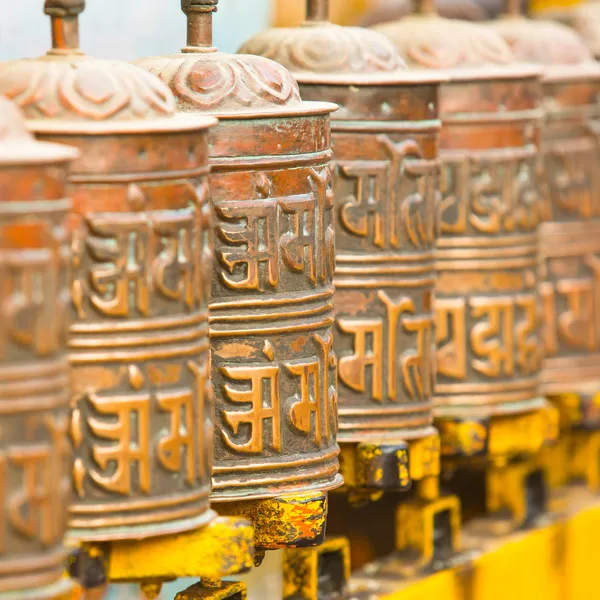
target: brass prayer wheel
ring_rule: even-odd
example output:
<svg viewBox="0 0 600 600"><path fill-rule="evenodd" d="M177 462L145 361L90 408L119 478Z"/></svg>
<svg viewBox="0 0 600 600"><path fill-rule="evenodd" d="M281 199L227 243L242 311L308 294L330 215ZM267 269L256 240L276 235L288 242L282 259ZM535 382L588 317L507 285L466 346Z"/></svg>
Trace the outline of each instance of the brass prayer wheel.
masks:
<svg viewBox="0 0 600 600"><path fill-rule="evenodd" d="M332 339L334 240L329 113L336 108L333 104L301 102L296 81L282 66L261 57L219 53L212 45L212 16L218 0L182 0L182 8L187 17L187 45L179 55L140 59L135 63L158 75L174 91L179 111L217 115L221 123L211 133L211 197L214 214L215 262L210 310L212 378L215 392L215 427L212 501L219 502L219 513L247 509L247 502L278 498L289 494L322 493L339 485L337 431L337 362ZM273 538L257 545L279 545Z"/></svg>
<svg viewBox="0 0 600 600"><path fill-rule="evenodd" d="M70 493L71 450L67 437L69 421L69 380L67 350L68 265L70 254L66 221L72 204L65 190L68 164L79 155L77 151L60 145L38 142L26 131L24 119L15 106L0 96L0 496L0 598L20 598L53 599L68 592L70 584L62 578L66 553L63 544Z"/></svg>
<svg viewBox="0 0 600 600"><path fill-rule="evenodd" d="M539 67L518 64L506 42L484 25L443 19L436 15L430 2L419 2L413 16L375 28L390 37L413 70L430 69L446 74L449 80L440 87L441 136L440 141L441 176L439 213L441 234L437 247L436 324L437 354L437 382L435 394L435 418L441 434L442 456L460 458L487 457L504 463L506 458L538 451L548 434L546 404L539 392L541 361L538 309L538 228L542 207L538 145L541 110Z"/></svg>
<svg viewBox="0 0 600 600"><path fill-rule="evenodd" d="M600 424L593 397L600 389L600 263L597 256L600 251L600 177L598 173L598 145L600 130L600 66L575 32L564 25L547 21L526 19L519 14L518 7L509 2L506 16L490 25L506 38L520 60L538 63L542 68L545 117L542 139L547 199L541 231L541 247L543 262L543 280L540 286L544 323L544 346L543 391L550 397L577 393L581 404L575 407L577 425L598 428ZM572 418L573 411L565 407Z"/></svg>
<svg viewBox="0 0 600 600"><path fill-rule="evenodd" d="M289 69L300 85L301 96L306 100L328 100L341 106L332 116L336 243L334 348L339 360L339 439L342 449L342 470L347 487L377 490L400 490L409 488L419 457L412 452L413 444L425 439L432 464L439 464L439 441L432 424L434 322L433 305L435 270L437 152L440 124L437 99L440 76L435 73L412 73L386 37L368 29L336 26L328 21L328 2L311 0L307 2L307 19L300 27L271 29L254 37L239 49L275 60Z"/></svg>
<svg viewBox="0 0 600 600"><path fill-rule="evenodd" d="M84 8L84 0L46 0L45 11L52 19L53 47L44 58L5 63L0 70L0 89L22 108L37 139L64 142L81 150L81 158L75 162L69 183L74 205L69 225L72 241L71 324L68 343L73 385L70 433L76 455L72 475L74 498L69 514L69 538L73 541L100 541L141 538L195 529L213 518L209 505L212 430L209 395L208 317L207 313L211 259L207 131L215 119L176 115L174 97L163 83L145 71L126 63L91 59L78 50L78 15Z"/></svg>

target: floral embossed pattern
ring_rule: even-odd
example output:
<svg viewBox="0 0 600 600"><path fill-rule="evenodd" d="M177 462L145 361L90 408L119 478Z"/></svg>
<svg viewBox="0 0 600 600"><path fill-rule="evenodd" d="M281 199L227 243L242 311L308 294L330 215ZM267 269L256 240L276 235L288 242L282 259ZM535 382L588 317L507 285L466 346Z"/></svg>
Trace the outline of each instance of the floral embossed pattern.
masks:
<svg viewBox="0 0 600 600"><path fill-rule="evenodd" d="M175 105L173 97L161 81L144 71L126 63L93 59L77 54L62 55L50 53L41 59L24 60L7 63L0 71L0 91L15 102L23 111L28 119L61 119L73 121L134 120L167 116L175 113Z"/></svg>
<svg viewBox="0 0 600 600"><path fill-rule="evenodd" d="M243 110L267 110L272 107L295 106L301 102L297 84L288 71L279 64L261 57L210 52L205 54L200 52L174 55L169 57L139 59L136 64L159 76L174 91L180 110L187 111L205 110L215 114Z"/></svg>
<svg viewBox="0 0 600 600"><path fill-rule="evenodd" d="M406 68L404 61L399 57L392 44L383 36L367 29L350 27L340 27L324 21L316 24L308 23L301 27L292 29L280 28L261 33L245 43L239 51L267 57L282 64L293 72L330 73L357 73L364 74L390 72Z"/></svg>
<svg viewBox="0 0 600 600"><path fill-rule="evenodd" d="M496 36L487 28L469 22L446 19L436 16L411 15L399 21L379 26L374 29L384 34L394 43L401 55L412 68L446 69L488 66L502 66L514 62L514 58L509 48L500 36Z"/></svg>
<svg viewBox="0 0 600 600"><path fill-rule="evenodd" d="M557 65L580 64L593 60L591 54L575 32L561 24L544 21L534 21L519 17L504 18L489 24L501 34L511 48L517 59L544 65Z"/></svg>

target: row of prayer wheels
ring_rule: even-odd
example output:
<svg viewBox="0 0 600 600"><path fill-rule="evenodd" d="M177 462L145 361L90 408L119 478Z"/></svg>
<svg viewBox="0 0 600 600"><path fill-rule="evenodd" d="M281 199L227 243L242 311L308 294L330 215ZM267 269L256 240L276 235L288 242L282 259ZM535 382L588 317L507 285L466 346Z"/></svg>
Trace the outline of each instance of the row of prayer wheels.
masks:
<svg viewBox="0 0 600 600"><path fill-rule="evenodd" d="M600 67L576 35L562 25L525 20L511 1L502 20L483 25L440 18L429 0L417 2L413 16L369 30L329 24L327 0L307 0L306 22L299 28L270 30L248 41L237 55L221 54L212 45L212 20L218 0L181 0L187 19L187 43L180 54L127 63L92 59L79 50L78 19L85 0L45 0L52 23L52 48L45 57L0 64L0 169L0 600L67 598L66 547L82 549L76 576L88 584L107 580L142 580L150 598L165 580L190 575L202 578L181 599L207 598L219 578L251 566L253 551L318 545L324 537L327 492L339 488L353 504L370 502L385 492L417 490L410 498L399 494L399 547L419 549L419 567L431 561L436 545L422 536L434 514L448 514L453 548L458 546L460 501L439 493L440 465L484 470L489 512L510 511L512 527L530 519L532 487L548 476L564 454L551 447L546 463L538 458L564 428L594 432L600 425L595 396L600 384ZM177 545L187 557L169 567L168 543Z"/></svg>

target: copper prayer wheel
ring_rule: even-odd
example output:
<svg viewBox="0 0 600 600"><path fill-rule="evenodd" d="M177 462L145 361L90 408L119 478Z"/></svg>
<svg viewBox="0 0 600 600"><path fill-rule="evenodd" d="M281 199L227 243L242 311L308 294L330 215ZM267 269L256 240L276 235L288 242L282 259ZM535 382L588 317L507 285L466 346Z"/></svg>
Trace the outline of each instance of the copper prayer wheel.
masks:
<svg viewBox="0 0 600 600"><path fill-rule="evenodd" d="M484 25L447 20L436 15L430 2L419 2L413 16L375 28L390 37L413 70L431 69L445 74L450 81L441 85L440 96L441 131L440 144L441 171L439 212L441 235L437 245L436 326L437 352L437 381L435 395L435 418L441 434L442 457L510 456L537 451L545 439L546 422L538 417L546 406L538 391L541 361L538 309L538 228L542 207L539 173L540 163L538 149L541 92L538 67L518 64L507 44Z"/></svg>
<svg viewBox="0 0 600 600"><path fill-rule="evenodd" d="M182 8L187 17L187 45L179 55L140 59L135 63L158 75L174 91L180 112L218 115L220 123L211 133L211 196L214 213L215 262L210 310L212 377L215 393L215 423L213 485L212 500L222 502L257 500L335 488L341 483L338 472L337 419L337 361L332 342L334 241L329 114L336 108L331 104L301 102L296 81L283 67L264 58L220 53L212 45L212 16L218 0L182 0ZM229 507L219 505L219 511L229 511Z"/></svg>
<svg viewBox="0 0 600 600"><path fill-rule="evenodd" d="M543 85L545 120L542 139L547 197L541 234L541 244L543 263L543 280L540 286L544 321L544 348L543 391L551 397L563 394L580 394L580 425L597 428L600 424L592 397L600 390L600 263L597 256L600 251L600 177L598 173L598 136L600 132L600 67L575 32L564 25L547 21L526 19L520 15L517 7L510 2L506 16L490 25L504 36L520 60L538 63L543 69Z"/></svg>
<svg viewBox="0 0 600 600"><path fill-rule="evenodd" d="M433 298L435 270L437 150L440 125L437 99L440 77L434 73L411 73L390 42L384 36L368 29L338 26L329 22L327 1L307 1L307 20L297 29L271 29L249 40L240 50L273 59L288 68L299 83L303 99L333 101L341 107L332 117L332 148L334 152L334 181L336 244L334 348L338 356L339 404L339 440L342 445L342 465L346 486L384 490L405 489L410 486L411 443L426 439L434 456L440 445L432 424L433 364Z"/></svg>
<svg viewBox="0 0 600 600"><path fill-rule="evenodd" d="M67 167L78 155L77 151L60 145L38 142L26 131L24 119L15 106L0 96L0 482L0 598L20 598L53 599L68 592L70 585L62 576L66 554L63 544L70 493L71 450L67 437L69 422L69 381L67 347L68 266L70 254L67 225L71 202L66 193Z"/></svg>
<svg viewBox="0 0 600 600"><path fill-rule="evenodd" d="M207 130L215 119L176 115L174 98L159 79L130 64L89 58L78 49L78 15L84 8L84 0L47 0L44 10L52 19L53 47L44 58L5 63L0 71L0 89L21 106L37 139L63 142L82 150L69 179L74 208L69 225L72 241L71 324L68 343L73 385L70 432L76 456L72 473L74 500L69 513L69 537L75 541L142 538L196 528L212 519L209 503L212 432L209 396L208 317L207 313L211 260Z"/></svg>

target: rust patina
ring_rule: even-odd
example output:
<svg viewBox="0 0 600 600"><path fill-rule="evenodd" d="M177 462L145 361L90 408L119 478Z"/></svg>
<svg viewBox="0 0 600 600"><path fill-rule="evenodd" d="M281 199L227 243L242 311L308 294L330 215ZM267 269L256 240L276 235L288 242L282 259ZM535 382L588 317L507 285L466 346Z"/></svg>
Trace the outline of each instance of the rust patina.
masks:
<svg viewBox="0 0 600 600"><path fill-rule="evenodd" d="M53 48L42 58L5 63L0 70L0 89L23 108L29 129L41 140L62 141L81 150L81 156L74 164L68 182L74 205L67 227L72 240L70 326L68 344L72 381L70 434L75 456L72 477L74 496L69 513L69 536L72 541L133 539L194 529L210 520L214 514L209 509L212 434L208 363L208 301L211 258L207 131L215 119L176 115L174 97L161 80L130 64L89 58L78 49L78 15L84 8L84 0L48 0L44 7L52 22Z"/></svg>

